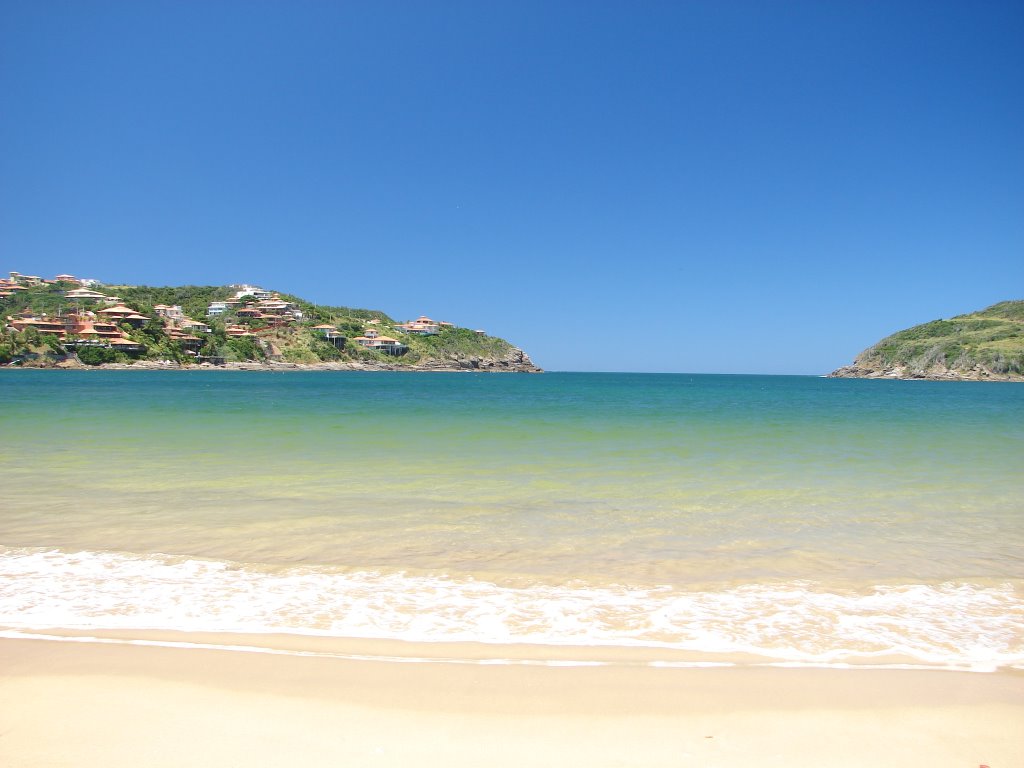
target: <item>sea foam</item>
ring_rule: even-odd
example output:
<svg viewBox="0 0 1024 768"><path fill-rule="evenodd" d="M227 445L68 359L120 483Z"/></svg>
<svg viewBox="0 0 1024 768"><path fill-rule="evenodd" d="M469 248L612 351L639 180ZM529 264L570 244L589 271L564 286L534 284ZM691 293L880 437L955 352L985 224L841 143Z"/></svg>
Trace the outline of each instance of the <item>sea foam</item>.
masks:
<svg viewBox="0 0 1024 768"><path fill-rule="evenodd" d="M157 629L201 632L282 633L437 642L652 647L706 654L753 654L786 665L833 665L885 663L894 658L925 665L984 670L1024 664L1024 603L1013 585L989 586L960 583L887 585L842 594L821 589L811 582L749 584L719 591L682 591L669 586L563 585L504 586L472 579L304 567L269 570L237 563L170 556L0 548L0 625L22 630L61 627L72 629Z"/></svg>

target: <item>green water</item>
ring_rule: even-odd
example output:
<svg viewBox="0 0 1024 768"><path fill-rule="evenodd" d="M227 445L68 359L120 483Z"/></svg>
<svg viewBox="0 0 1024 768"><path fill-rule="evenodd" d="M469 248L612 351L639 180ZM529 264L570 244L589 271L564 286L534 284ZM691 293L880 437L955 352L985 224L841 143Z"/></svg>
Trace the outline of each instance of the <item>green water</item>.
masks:
<svg viewBox="0 0 1024 768"><path fill-rule="evenodd" d="M789 377L592 374L499 375L465 374L3 371L0 380L4 503L0 519L0 546L198 558L267 570L295 565L351 573L470 579L506 588L667 588L690 594L752 585L812 583L818 592L866 594L873 586L967 584L978 589L1018 584L1024 573L1024 387L1008 384L866 381Z"/></svg>

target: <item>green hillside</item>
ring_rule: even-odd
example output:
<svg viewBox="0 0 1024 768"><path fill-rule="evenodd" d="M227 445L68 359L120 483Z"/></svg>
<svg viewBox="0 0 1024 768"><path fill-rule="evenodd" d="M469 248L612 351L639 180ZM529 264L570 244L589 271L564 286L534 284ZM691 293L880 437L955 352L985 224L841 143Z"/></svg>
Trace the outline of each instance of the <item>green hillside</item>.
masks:
<svg viewBox="0 0 1024 768"><path fill-rule="evenodd" d="M935 320L892 334L861 353L852 365L835 372L837 376L968 378L1014 377L1024 376L1024 301L1005 301L978 311L943 320Z"/></svg>
<svg viewBox="0 0 1024 768"><path fill-rule="evenodd" d="M4 323L0 341L0 364L38 365L120 363L167 361L179 365L238 363L317 364L330 363L343 367L436 368L499 370L536 370L526 354L505 340L452 324L439 324L431 336L408 332L384 312L367 309L317 305L295 296L273 293L273 299L289 306L286 314L245 317L246 311L262 305L250 296L235 304L236 286L167 286L95 285L90 289L107 297L117 297L121 302L74 299L77 284L47 282L40 284L24 284L13 292L0 285L0 318ZM117 345L94 341L88 344L69 330L55 337L43 327L24 327L26 322L51 321L74 316L104 322L102 310L121 303L149 320L119 323L113 332L137 343L137 348L122 352ZM183 316L207 327L190 329L157 314L158 305L181 307ZM393 353L364 347L354 339L370 334L395 339ZM230 302L224 314L208 315L211 302ZM328 338L323 325L334 326ZM74 327L84 328L84 320Z"/></svg>

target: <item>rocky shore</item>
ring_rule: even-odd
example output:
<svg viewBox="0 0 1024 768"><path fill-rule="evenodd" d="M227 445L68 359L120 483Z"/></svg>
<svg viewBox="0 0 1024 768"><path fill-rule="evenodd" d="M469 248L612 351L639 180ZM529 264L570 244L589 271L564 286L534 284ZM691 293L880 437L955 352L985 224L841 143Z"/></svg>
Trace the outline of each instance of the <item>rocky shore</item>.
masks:
<svg viewBox="0 0 1024 768"><path fill-rule="evenodd" d="M221 365L203 364L181 364L171 361L138 361L130 363L111 363L92 366L83 365L75 356L58 359L44 357L24 361L17 367L59 369L100 370L218 370L286 372L291 371L365 371L428 372L477 372L542 373L542 369L536 366L525 352L514 347L507 356L499 358L468 356L443 360L433 359L413 364L368 362L356 361L346 362L294 363L279 361L251 362L227 362Z"/></svg>
<svg viewBox="0 0 1024 768"><path fill-rule="evenodd" d="M997 373L980 366L969 369L951 369L941 365L934 365L921 369L908 366L874 367L855 363L840 368L828 374L828 378L847 378L946 381L977 381L1024 382L1024 376L1006 373Z"/></svg>

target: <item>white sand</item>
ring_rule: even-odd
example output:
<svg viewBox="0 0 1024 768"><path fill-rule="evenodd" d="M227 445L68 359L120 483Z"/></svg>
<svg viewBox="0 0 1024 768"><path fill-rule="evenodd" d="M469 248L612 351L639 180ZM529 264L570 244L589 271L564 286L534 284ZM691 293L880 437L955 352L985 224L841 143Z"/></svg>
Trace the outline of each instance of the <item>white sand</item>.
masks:
<svg viewBox="0 0 1024 768"><path fill-rule="evenodd" d="M206 650L0 639L0 766L197 766L643 766L916 766L962 768L1024 766L1024 675L892 670L664 669L626 665L572 668L360 661ZM377 650L389 655L395 648L385 645Z"/></svg>

